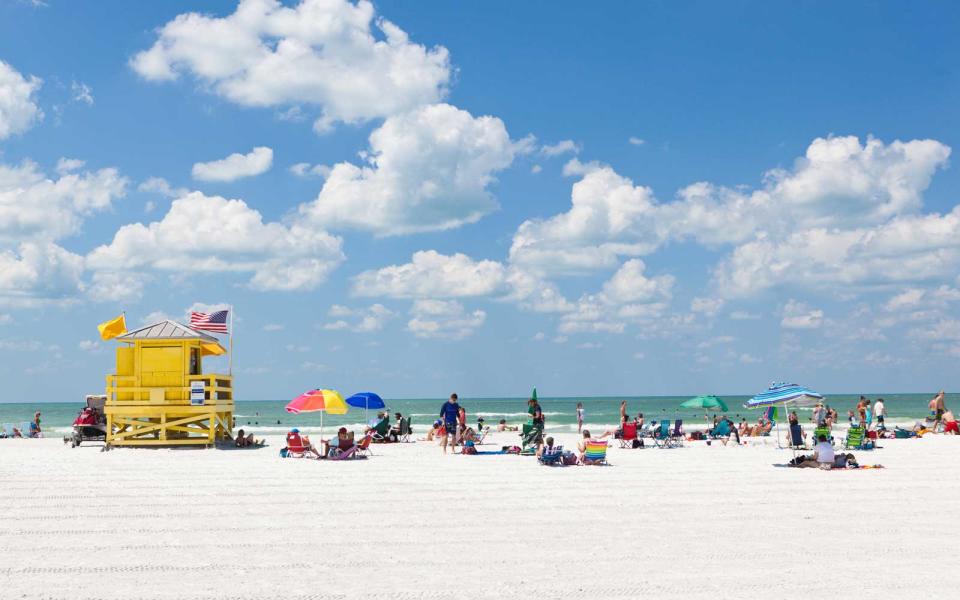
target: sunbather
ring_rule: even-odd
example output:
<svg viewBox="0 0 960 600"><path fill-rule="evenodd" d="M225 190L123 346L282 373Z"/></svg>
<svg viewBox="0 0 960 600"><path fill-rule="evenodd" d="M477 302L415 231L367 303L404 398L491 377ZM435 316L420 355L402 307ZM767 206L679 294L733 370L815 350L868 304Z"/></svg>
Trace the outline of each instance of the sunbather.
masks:
<svg viewBox="0 0 960 600"><path fill-rule="evenodd" d="M322 441L323 457L328 457L331 453L331 449L340 450L347 450L354 445L354 435L352 432L348 432L345 427L340 427L337 433L337 438Z"/></svg>
<svg viewBox="0 0 960 600"><path fill-rule="evenodd" d="M298 428L293 428L287 436L287 451L292 450L295 452L309 453L320 459L320 454L312 444L310 441L308 436L301 436Z"/></svg>
<svg viewBox="0 0 960 600"><path fill-rule="evenodd" d="M439 435L441 430L442 424L441 420L436 420L433 424L431 428L427 433L425 438L421 441L434 441Z"/></svg>
<svg viewBox="0 0 960 600"><path fill-rule="evenodd" d="M234 442L237 446L237 448L246 448L252 446L263 446L266 442L266 440L262 440L258 441L254 438L252 433L249 435L244 435L244 431L242 429L237 432L237 438Z"/></svg>
<svg viewBox="0 0 960 600"><path fill-rule="evenodd" d="M578 448L578 458L582 464L585 459L586 447L587 443L591 438L590 430L582 430L582 439L578 443L577 450Z"/></svg>
<svg viewBox="0 0 960 600"><path fill-rule="evenodd" d="M498 424L497 431L500 432L510 431L514 432L519 430L519 426L511 426L507 425L505 419L501 419Z"/></svg>
<svg viewBox="0 0 960 600"><path fill-rule="evenodd" d="M372 426L365 428L363 433L366 435L371 433L375 434L374 441L397 441L396 436L391 436L391 429L389 421L389 414L380 411L377 416L378 422Z"/></svg>
<svg viewBox="0 0 960 600"><path fill-rule="evenodd" d="M461 439L465 441L469 441L475 443L479 442L480 436L473 428L467 426L463 431L461 435Z"/></svg>

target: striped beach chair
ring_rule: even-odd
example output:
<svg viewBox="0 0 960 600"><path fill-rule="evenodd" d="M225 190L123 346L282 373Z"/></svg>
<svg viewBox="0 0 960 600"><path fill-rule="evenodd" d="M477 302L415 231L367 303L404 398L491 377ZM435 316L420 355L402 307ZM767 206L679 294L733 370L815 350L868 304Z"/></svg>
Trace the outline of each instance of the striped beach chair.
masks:
<svg viewBox="0 0 960 600"><path fill-rule="evenodd" d="M587 441L584 454L583 461L583 465L601 465L606 464L606 457L608 445L605 440L598 440L592 439Z"/></svg>

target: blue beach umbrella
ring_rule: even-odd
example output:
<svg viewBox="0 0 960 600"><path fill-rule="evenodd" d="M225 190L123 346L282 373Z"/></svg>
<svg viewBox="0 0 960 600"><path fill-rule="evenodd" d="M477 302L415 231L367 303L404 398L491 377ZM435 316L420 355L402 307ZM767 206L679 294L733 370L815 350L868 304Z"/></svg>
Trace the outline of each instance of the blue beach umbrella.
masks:
<svg viewBox="0 0 960 600"><path fill-rule="evenodd" d="M346 403L351 406L365 409L365 421L367 420L367 416L366 412L370 409L380 409L385 408L385 404L381 397L377 394L372 392L362 392L353 395L346 399Z"/></svg>

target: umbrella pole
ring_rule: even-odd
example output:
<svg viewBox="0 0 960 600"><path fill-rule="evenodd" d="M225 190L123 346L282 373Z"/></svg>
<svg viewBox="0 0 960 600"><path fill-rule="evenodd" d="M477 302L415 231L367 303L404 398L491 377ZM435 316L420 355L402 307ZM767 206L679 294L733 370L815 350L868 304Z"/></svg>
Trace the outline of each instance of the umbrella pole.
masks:
<svg viewBox="0 0 960 600"><path fill-rule="evenodd" d="M321 443L323 440L323 422L325 410L322 410L321 413L320 435Z"/></svg>

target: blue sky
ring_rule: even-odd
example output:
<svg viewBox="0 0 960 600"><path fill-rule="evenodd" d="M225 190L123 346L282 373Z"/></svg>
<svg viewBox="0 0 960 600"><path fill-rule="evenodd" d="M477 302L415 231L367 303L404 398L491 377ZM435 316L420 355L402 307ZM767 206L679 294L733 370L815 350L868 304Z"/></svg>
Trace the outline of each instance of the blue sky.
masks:
<svg viewBox="0 0 960 600"><path fill-rule="evenodd" d="M956 390L960 337L960 220L951 150L958 142L957 8L948 3L905 7L880 3L622 2L590 7L574 3L322 2L35 2L0 1L0 379L0 401L72 400L99 388L111 366L112 344L97 341L95 324L125 309L131 327L162 316L181 320L191 306L235 306L237 388L242 399L285 398L313 386L374 390L393 397L522 395L534 384L546 395L752 393L774 379L792 379L827 392Z"/></svg>

